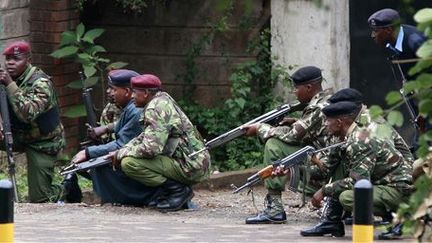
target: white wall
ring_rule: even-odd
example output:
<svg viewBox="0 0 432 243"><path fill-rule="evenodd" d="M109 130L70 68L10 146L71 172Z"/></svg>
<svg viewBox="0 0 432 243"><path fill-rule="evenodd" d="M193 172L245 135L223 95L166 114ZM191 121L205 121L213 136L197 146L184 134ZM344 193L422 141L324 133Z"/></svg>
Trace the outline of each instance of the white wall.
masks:
<svg viewBox="0 0 432 243"><path fill-rule="evenodd" d="M299 0L271 0L271 12L272 16L271 23L272 38L271 42L273 55L278 58L277 63L287 67L294 65L298 65L291 73L300 67L307 65L315 65L323 70L323 77L328 81L323 83L325 88L333 87L335 91L349 86L349 79L350 75L349 70L350 46L349 31L349 1L322 0L322 6L317 6L315 1Z"/></svg>

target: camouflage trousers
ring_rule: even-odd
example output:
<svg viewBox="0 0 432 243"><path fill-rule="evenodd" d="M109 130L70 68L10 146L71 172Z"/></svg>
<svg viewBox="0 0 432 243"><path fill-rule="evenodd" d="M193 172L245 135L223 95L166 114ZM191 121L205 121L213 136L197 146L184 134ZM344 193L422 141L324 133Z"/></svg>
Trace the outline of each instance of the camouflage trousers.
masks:
<svg viewBox="0 0 432 243"><path fill-rule="evenodd" d="M129 177L138 181L147 186L154 187L159 186L165 182L167 178L169 178L178 182L188 185L195 184L203 179L201 175L195 175L187 176L183 171L180 164L175 159L165 156L156 156L155 158L149 159L139 159L131 157L124 158L121 162L121 167L123 172Z"/></svg>
<svg viewBox="0 0 432 243"><path fill-rule="evenodd" d="M396 212L398 208L400 203L409 201L409 196L400 192L394 188L384 185L373 185L373 205L374 215L381 216L386 216L390 212ZM341 193L338 198L345 211L353 212L354 204L354 190L346 190ZM346 177L346 173L344 173L343 167L342 163L340 163L333 174L332 181L340 180Z"/></svg>
<svg viewBox="0 0 432 243"><path fill-rule="evenodd" d="M374 215L383 216L387 215L390 212L396 212L398 208L400 203L407 202L409 197L403 194L394 188L388 186L382 185L373 185L373 205ZM352 212L354 205L354 190L348 190L343 192L339 196L339 200L343 207L345 211L349 211Z"/></svg>
<svg viewBox="0 0 432 243"><path fill-rule="evenodd" d="M57 159L57 155L50 155L33 149L29 147L24 149L26 154L28 169L27 167L28 190L29 200L31 203L50 202L56 202L61 198L63 193L63 189L61 185L53 185L54 167L54 163Z"/></svg>
<svg viewBox="0 0 432 243"><path fill-rule="evenodd" d="M268 164L272 164L273 161L283 158L302 148L299 146L291 145L284 142L275 138L271 138L266 141L264 152L264 163ZM318 181L311 177L310 180L306 185L301 180L297 189L300 192L304 192L306 196L311 196L317 191L324 185L328 182L328 179L321 180L321 177ZM286 176L279 177L275 177L269 178L265 180L265 185L268 190L277 191L282 191L285 189L285 185L289 178ZM307 171L303 168L301 168L300 172L307 177L311 176L306 175Z"/></svg>

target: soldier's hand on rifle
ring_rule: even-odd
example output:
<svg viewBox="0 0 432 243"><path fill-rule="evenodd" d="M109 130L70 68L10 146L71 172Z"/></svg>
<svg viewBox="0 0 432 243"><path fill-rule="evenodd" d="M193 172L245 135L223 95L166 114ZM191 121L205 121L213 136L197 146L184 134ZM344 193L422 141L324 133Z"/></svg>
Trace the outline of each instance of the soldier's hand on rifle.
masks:
<svg viewBox="0 0 432 243"><path fill-rule="evenodd" d="M317 158L315 154L311 156L311 159L310 159L313 164L317 165L320 169L321 170L325 170L324 166L321 160Z"/></svg>
<svg viewBox="0 0 432 243"><path fill-rule="evenodd" d="M13 81L8 72L7 72L2 68L0 66L0 83L6 86L7 86Z"/></svg>
<svg viewBox="0 0 432 243"><path fill-rule="evenodd" d="M245 130L246 130L246 131L245 135L248 136L255 136L257 133L257 129L258 123L254 123L256 124L246 125L241 128Z"/></svg>
<svg viewBox="0 0 432 243"><path fill-rule="evenodd" d="M76 164L88 160L87 157L85 150L82 150L79 152L73 157L71 162Z"/></svg>
<svg viewBox="0 0 432 243"><path fill-rule="evenodd" d="M288 169L283 166L280 165L278 166L272 171L272 175L275 176L283 176L287 174L288 174L289 170L290 169Z"/></svg>
<svg viewBox="0 0 432 243"><path fill-rule="evenodd" d="M94 140L99 140L102 135L108 132L108 128L107 126L103 126L95 127L88 126L87 133L88 137L89 137Z"/></svg>
<svg viewBox="0 0 432 243"><path fill-rule="evenodd" d="M112 163L113 170L114 169L119 168L121 163L121 162L122 161L117 159L117 155L118 151L114 151L110 152L107 156L106 154L105 159L111 159Z"/></svg>
<svg viewBox="0 0 432 243"><path fill-rule="evenodd" d="M324 197L322 190L323 189L319 189L313 196L311 202L313 206L317 208L321 207L321 202L323 201Z"/></svg>
<svg viewBox="0 0 432 243"><path fill-rule="evenodd" d="M284 117L282 121L280 122L279 123L280 126L290 126L295 122L298 120L296 118Z"/></svg>

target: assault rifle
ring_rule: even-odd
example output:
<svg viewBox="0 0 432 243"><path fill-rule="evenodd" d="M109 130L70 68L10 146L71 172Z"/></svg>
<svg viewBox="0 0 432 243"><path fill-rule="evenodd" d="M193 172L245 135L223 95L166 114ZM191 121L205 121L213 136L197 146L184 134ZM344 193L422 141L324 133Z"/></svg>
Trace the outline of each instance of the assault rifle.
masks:
<svg viewBox="0 0 432 243"><path fill-rule="evenodd" d="M297 151L282 159L274 161L271 165L267 166L248 178L246 183L240 187L235 187L233 193L237 193L246 188L251 187L255 185L262 180L263 180L273 175L272 174L273 170L279 166L283 166L285 169L292 168L289 170L290 176L290 181L289 186L290 190L297 191L298 184L300 179L299 165L305 161L308 156L319 152L343 145L346 142L340 142L318 150L311 146L307 146Z"/></svg>
<svg viewBox="0 0 432 243"><path fill-rule="evenodd" d="M15 164L13 156L13 138L11 128L9 112L6 89L4 85L0 85L0 103L2 123L2 131L4 136L3 141L4 139L5 151L7 155L8 167L8 172L13 185L14 198L15 202L18 202L18 194L15 173Z"/></svg>
<svg viewBox="0 0 432 243"><path fill-rule="evenodd" d="M280 106L275 109L268 112L250 121L215 138L205 143L205 147L188 155L188 157L192 158L198 154L204 151L209 150L224 144L241 136L245 134L246 130L243 127L246 125L250 125L256 123L267 123L274 120L278 119L285 115L285 114L303 110L306 105L299 102L291 105L289 104L285 104Z"/></svg>
<svg viewBox="0 0 432 243"><path fill-rule="evenodd" d="M111 158L106 158L106 155L102 156L85 161L81 163L73 163L70 165L62 169L60 172L61 175L65 175L73 173L78 171L85 170L107 164L111 163Z"/></svg>
<svg viewBox="0 0 432 243"><path fill-rule="evenodd" d="M93 128L98 126L97 122L97 118L94 104L93 103L91 94L92 88L87 87L85 82L86 78L83 72L81 71L79 72L81 83L82 81L82 96L87 116L87 122L88 126L93 127ZM81 143L80 142L81 147L85 147L94 143L100 143L97 141L87 140Z"/></svg>

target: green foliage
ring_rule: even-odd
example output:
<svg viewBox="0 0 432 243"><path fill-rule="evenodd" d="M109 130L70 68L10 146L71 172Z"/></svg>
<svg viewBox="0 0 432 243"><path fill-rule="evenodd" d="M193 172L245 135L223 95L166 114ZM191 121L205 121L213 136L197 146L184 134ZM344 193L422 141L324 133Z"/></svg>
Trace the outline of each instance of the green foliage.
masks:
<svg viewBox="0 0 432 243"><path fill-rule="evenodd" d="M412 93L418 104L420 113L423 117L431 123L432 111L432 92L430 92L432 85L432 74L430 74L430 68L432 65L432 42L431 38L432 20L432 8L427 8L419 11L415 14L414 18L418 23L418 28L425 32L429 39L421 46L417 52L420 59L414 67L409 72L410 75L417 75L416 80L408 82L403 88L406 93ZM416 190L411 196L408 203L400 205L398 213L399 220L404 221L404 232L412 235L420 241L432 242L432 229L431 225L432 213L432 170L428 169L423 176L419 177L415 182ZM420 158L419 165L423 164L428 168L432 168L432 150L430 145L432 141L432 131L429 130L420 136L417 154ZM401 117L392 111L389 111L387 118L393 124L397 124L401 122ZM393 92L387 95L386 100L391 104L397 103L396 94L397 93Z"/></svg>
<svg viewBox="0 0 432 243"><path fill-rule="evenodd" d="M257 59L237 65L230 77L232 97L228 99L220 106L212 108L203 107L191 100L185 99L181 100L180 104L193 122L201 132L205 138L211 139L231 130L272 109L283 100L281 97L274 97L273 90L278 82L286 86L289 84L288 72L280 66L274 64L271 59L269 46L270 30L265 30L261 34L258 40L251 43L249 51L254 53L258 53ZM215 169L223 171L228 170L233 170L254 167L262 164L262 153L263 149L262 145L255 137L251 138L242 137L211 151L213 164Z"/></svg>
<svg viewBox="0 0 432 243"><path fill-rule="evenodd" d="M99 28L88 30L86 33L85 27L81 22L77 27L75 31L66 31L61 34L61 42L60 47L51 54L52 57L60 59L71 59L78 63L80 63L84 72L86 79L83 81L79 80L70 82L67 87L75 89L80 89L84 87L89 87L93 86L103 79L106 71L113 69L121 68L127 65L127 63L119 62L110 63L110 60L101 56L101 53L105 53L106 49L99 45L95 44L95 40L103 34L104 30ZM64 115L71 118L84 116L87 114L83 104L68 108ZM102 81L102 89L105 90L105 85ZM103 97L106 92L102 92Z"/></svg>
<svg viewBox="0 0 432 243"><path fill-rule="evenodd" d="M120 6L123 10L125 12L142 13L142 11L148 7L149 3L152 3L156 1L154 0L115 0L116 4ZM76 0L76 4L77 8L81 11L84 7L86 2L90 1L88 0ZM166 1L167 0L156 0L162 3ZM93 0L95 2L99 0Z"/></svg>

